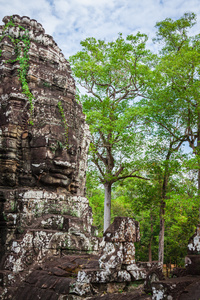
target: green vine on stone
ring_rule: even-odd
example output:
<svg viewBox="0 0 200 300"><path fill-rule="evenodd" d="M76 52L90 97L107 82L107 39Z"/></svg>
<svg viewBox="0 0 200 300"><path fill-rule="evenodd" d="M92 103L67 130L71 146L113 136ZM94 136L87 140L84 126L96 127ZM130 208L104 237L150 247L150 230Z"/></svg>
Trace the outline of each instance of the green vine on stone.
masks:
<svg viewBox="0 0 200 300"><path fill-rule="evenodd" d="M13 17L11 17L9 22L4 26L3 33L0 39L0 41L6 36L10 38L10 40L14 43L15 47L15 52L17 56L16 59L12 60L8 60L7 62L14 62L18 61L20 66L19 71L19 79L21 83L22 87L22 93L26 95L28 99L30 106L30 114L31 116L29 120L29 124L33 125L33 121L32 119L34 107L33 102L34 97L29 88L27 80L27 75L29 67L29 54L28 54L30 47L30 39L28 30L27 30L23 27L21 25L16 25L13 20ZM18 28L24 31L24 34L17 39L16 39L12 37L7 33L6 34L6 29L10 27L16 27L18 26ZM23 48L20 44L21 41L23 44ZM0 52L0 57L2 53L2 49Z"/></svg>
<svg viewBox="0 0 200 300"><path fill-rule="evenodd" d="M3 29L4 32L8 27L15 27L15 24L13 20L13 15L12 17L11 15L10 20L4 27L4 31Z"/></svg>
<svg viewBox="0 0 200 300"><path fill-rule="evenodd" d="M59 101L58 104L59 111L61 115L62 121L64 125L65 132L65 136L66 142L65 141L66 147L68 150L69 148L68 138L69 128L65 117L64 110L64 109L62 105L61 101Z"/></svg>

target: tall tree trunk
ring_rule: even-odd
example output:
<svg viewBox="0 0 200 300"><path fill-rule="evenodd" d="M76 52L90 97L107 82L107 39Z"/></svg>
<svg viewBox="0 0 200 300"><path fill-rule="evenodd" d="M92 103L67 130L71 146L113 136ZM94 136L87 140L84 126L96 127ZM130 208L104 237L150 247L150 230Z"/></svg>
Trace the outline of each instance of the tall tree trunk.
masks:
<svg viewBox="0 0 200 300"><path fill-rule="evenodd" d="M151 249L152 243L152 237L149 244L149 254L148 252L149 256L148 254L149 258L149 262L152 263L152 247Z"/></svg>
<svg viewBox="0 0 200 300"><path fill-rule="evenodd" d="M165 169L163 181L161 196L160 207L160 223L159 242L159 248L158 259L162 266L164 262L164 242L165 224L164 216L165 214L165 208L166 202L165 204L167 189L168 181L169 177L168 162L169 162L172 151L172 147L173 143L170 143L170 146L166 157L166 161L167 163Z"/></svg>
<svg viewBox="0 0 200 300"><path fill-rule="evenodd" d="M199 208L199 224L200 222L200 158L198 158L198 194Z"/></svg>
<svg viewBox="0 0 200 300"><path fill-rule="evenodd" d="M153 233L153 223L152 208L151 210L150 218L151 222L151 235L149 245L149 261L151 264L152 260L152 247Z"/></svg>
<svg viewBox="0 0 200 300"><path fill-rule="evenodd" d="M105 191L104 206L104 233L108 227L109 227L111 218L111 188L112 184L110 183L105 183L104 186Z"/></svg>
<svg viewBox="0 0 200 300"><path fill-rule="evenodd" d="M165 202L163 201L161 202L160 213L160 224L159 241L159 253L158 258L160 263L163 265L164 261L164 240L165 224L164 216L165 212Z"/></svg>
<svg viewBox="0 0 200 300"><path fill-rule="evenodd" d="M200 201L200 113L198 113L198 129L197 144L197 150L198 166L198 193L199 203ZM199 205L199 222L200 220L200 203Z"/></svg>

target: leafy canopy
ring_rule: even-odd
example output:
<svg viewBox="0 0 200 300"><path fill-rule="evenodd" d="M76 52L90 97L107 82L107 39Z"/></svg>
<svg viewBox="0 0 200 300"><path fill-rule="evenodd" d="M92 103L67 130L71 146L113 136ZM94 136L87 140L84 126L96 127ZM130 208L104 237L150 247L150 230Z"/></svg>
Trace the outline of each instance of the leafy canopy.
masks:
<svg viewBox="0 0 200 300"><path fill-rule="evenodd" d="M79 84L86 89L87 93L81 96L81 101L83 105L83 109L87 116L87 122L90 126L91 138L90 152L92 161L97 167L99 171L99 176L102 183L108 182L112 183L118 180L132 175L135 170L133 160L133 156L134 148L139 148L141 137L138 128L136 129L135 123L138 116L138 110L135 109L134 100L145 96L147 85L151 76L151 71L150 67L152 55L145 47L147 36L138 32L136 36L130 35L124 40L121 33L115 42L107 42L93 38L88 38L80 43L84 49L70 58L73 73L76 77Z"/></svg>

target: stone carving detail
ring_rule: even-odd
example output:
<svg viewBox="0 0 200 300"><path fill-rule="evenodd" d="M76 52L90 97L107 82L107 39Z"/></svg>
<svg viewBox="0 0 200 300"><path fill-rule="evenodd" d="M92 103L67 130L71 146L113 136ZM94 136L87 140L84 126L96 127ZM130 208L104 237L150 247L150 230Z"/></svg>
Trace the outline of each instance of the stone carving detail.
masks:
<svg viewBox="0 0 200 300"><path fill-rule="evenodd" d="M109 297L110 293L115 293L124 290L128 290L131 281L140 280L144 279L149 269L158 266L157 262L151 263L135 263L135 251L134 242L140 241L139 230L139 223L131 218L117 217L104 234L103 240L101 244L102 250L99 255L67 255L60 258L54 259L47 261L40 265L40 269L35 269L25 280L19 287L16 293L16 299L21 296L21 300L26 299L26 295L34 292L35 297L43 299L47 292L50 299L75 299L104 299L104 294L106 299L126 299L126 294L114 294ZM129 299L147 299L152 299L141 290L136 292L129 292ZM127 243L129 246L128 250L132 250L128 254L128 261L127 258Z"/></svg>
<svg viewBox="0 0 200 300"><path fill-rule="evenodd" d="M5 25L0 27L0 166L0 300L14 299L27 300L27 295L36 299L90 299L103 293L126 288L131 281L144 279L152 264L135 262L135 251L134 242L139 241L139 224L131 218L115 218L114 222L106 231L102 242L100 255L97 255L99 248L99 239L95 235L95 229L92 225L92 212L85 194L85 176L89 143L89 131L83 114L81 105L75 101L75 83L72 77L69 64L52 38L46 34L41 24L27 17L14 16L3 18ZM26 82L27 94L20 78L22 67L20 63L27 51L28 63L26 67L26 74L23 78ZM130 299L147 299L138 294ZM22 38L24 35L29 41L29 48ZM31 95L31 100L27 95Z"/></svg>
<svg viewBox="0 0 200 300"><path fill-rule="evenodd" d="M79 271L77 275L77 280L73 287L72 291L77 294L81 296L83 292L83 288L86 284L90 286L90 294L93 289L93 285L101 284L116 283L124 283L124 287L130 282L145 279L147 274L149 270L153 267L159 268L158 262L149 263L135 262L135 248L134 243L140 241L139 224L138 222L131 218L123 217L116 217L113 222L108 228L104 234L103 242L101 243L102 251L98 260L98 264L95 269L90 269L86 268Z"/></svg>
<svg viewBox="0 0 200 300"><path fill-rule="evenodd" d="M107 269L114 269L119 268L121 270L122 264L127 265L135 264L135 248L134 243L140 241L139 226L138 222L130 218L126 218L116 217L112 225L108 228L104 234L105 247L104 247L102 255L100 259L100 268Z"/></svg>
<svg viewBox="0 0 200 300"><path fill-rule="evenodd" d="M18 280L22 280L34 265L42 262L45 258L75 252L98 251L98 238L94 237L94 229L92 223L92 212L85 194L85 176L89 143L89 131L81 105L75 101L75 83L72 77L69 64L58 47L53 38L46 34L41 24L27 17L12 16L3 18L5 25L0 26L0 121L0 256L0 278L4 278L0 284L3 288L17 284ZM28 68L26 78L30 92L33 96L33 110L31 114L30 105L19 78L20 63L16 58L16 42L23 34L28 34L30 41ZM21 52L22 57L26 45L20 42ZM7 26L11 20L14 25ZM32 118L33 125L29 124Z"/></svg>
<svg viewBox="0 0 200 300"><path fill-rule="evenodd" d="M85 117L82 113L80 105L76 103L74 99L75 91L75 84L73 79L70 74L71 73L69 64L65 59L61 51L51 37L45 34L41 24L26 17L21 18L16 15L12 17L16 27L7 28L8 33L12 38L17 39L19 35L25 34L18 26L20 26L28 30L30 38L29 61L29 67L27 75L30 90L34 97L33 102L34 107L33 116L33 126L28 125L29 117L28 101L22 91L21 84L19 80L18 73L20 67L18 62L13 60L16 58L15 51L15 46L11 40L6 36L1 40L1 62L0 71L1 81L0 90L1 100L0 113L1 117L0 124L1 128L0 135L1 150L0 163L0 168L2 175L0 180L0 184L4 186L14 186L18 185L27 186L40 186L47 185L67 188L70 193L84 194L86 160L89 143L89 135L88 128L85 122ZM64 110L68 128L67 141L61 115L58 106L58 102L61 102ZM10 21L10 17L4 17L5 25Z"/></svg>

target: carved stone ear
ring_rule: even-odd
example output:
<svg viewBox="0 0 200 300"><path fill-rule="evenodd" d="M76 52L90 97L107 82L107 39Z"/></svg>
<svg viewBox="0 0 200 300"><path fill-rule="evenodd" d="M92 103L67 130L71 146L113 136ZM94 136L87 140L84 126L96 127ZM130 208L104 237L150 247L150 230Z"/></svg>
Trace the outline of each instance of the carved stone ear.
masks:
<svg viewBox="0 0 200 300"><path fill-rule="evenodd" d="M22 139L28 139L30 142L32 138L32 134L26 130L26 131L23 132L21 136Z"/></svg>
<svg viewBox="0 0 200 300"><path fill-rule="evenodd" d="M7 26L0 26L0 50L1 79L0 84L0 225L0 294L4 293L13 299L17 297L15 292L31 269L35 270L37 264L42 265L45 260L56 260L70 253L83 253L97 251L99 241L97 237L93 235L91 210L88 200L85 196L85 190L87 155L89 143L89 131L81 105L75 102L75 81L72 77L69 64L51 36L45 34L43 27L38 22L27 17L22 17L15 15L11 17L5 17L4 20ZM43 289L41 299L49 298L46 289L46 277L42 282ZM61 289L56 287L55 294L62 297L63 289L60 285ZM34 286L29 295L38 298ZM56 274L69 274L58 268L57 268ZM64 284L68 281L67 290L72 279L64 278ZM16 298L24 299L22 295Z"/></svg>

